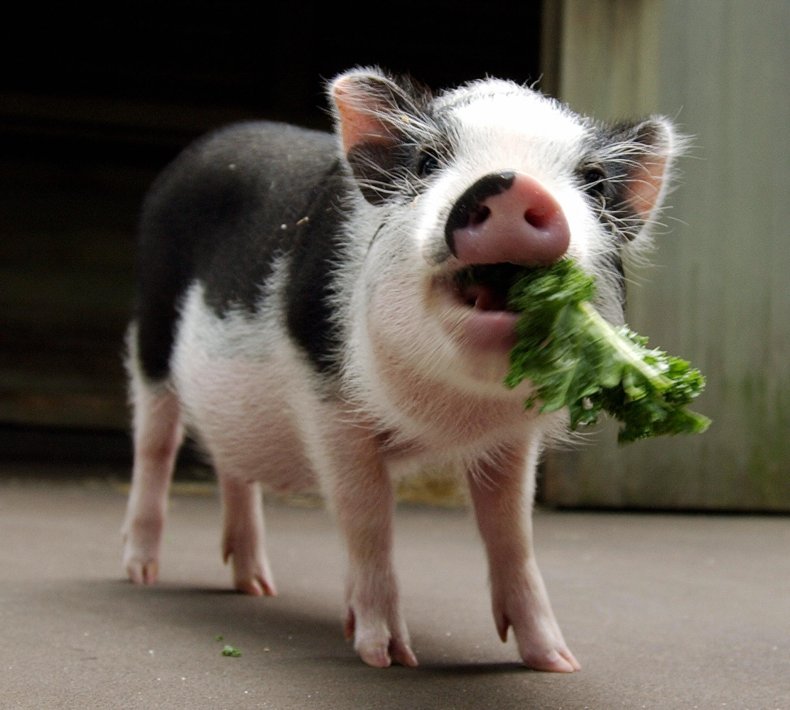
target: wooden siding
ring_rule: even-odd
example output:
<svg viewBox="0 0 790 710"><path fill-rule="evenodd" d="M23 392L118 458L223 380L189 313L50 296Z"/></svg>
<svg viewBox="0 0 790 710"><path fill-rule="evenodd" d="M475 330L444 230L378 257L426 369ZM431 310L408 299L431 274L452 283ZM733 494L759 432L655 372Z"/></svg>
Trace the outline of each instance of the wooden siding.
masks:
<svg viewBox="0 0 790 710"><path fill-rule="evenodd" d="M692 148L680 164L680 178L649 266L630 269L629 322L667 351L688 358L707 375L708 384L696 407L714 420L710 431L702 436L670 438L617 447L610 423L581 448L549 455L544 486L545 500L560 505L784 511L790 510L790 146L787 135L790 124L790 3L782 0L747 2L740 0L600 0L562 2L557 38L560 44L557 83L561 97L574 107L609 119L659 112L675 117L683 130L693 137Z"/></svg>

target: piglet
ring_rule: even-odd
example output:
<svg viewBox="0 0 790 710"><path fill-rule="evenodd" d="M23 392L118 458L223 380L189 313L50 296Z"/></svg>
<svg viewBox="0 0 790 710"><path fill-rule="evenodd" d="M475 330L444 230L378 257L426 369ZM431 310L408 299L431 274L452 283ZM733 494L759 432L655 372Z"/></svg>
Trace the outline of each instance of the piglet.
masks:
<svg viewBox="0 0 790 710"><path fill-rule="evenodd" d="M613 126L600 125L526 86L488 78L435 94L409 79L359 67L339 75L327 85L336 130L332 134L271 122L242 123L218 130L186 148L157 179L145 201L140 224L136 311L128 335L128 367L134 414L134 468L125 522L123 564L132 582L150 584L156 581L168 490L176 455L186 431L198 442L217 470L224 512L223 555L232 561L234 588L251 595L275 595L276 589L265 548L260 485L284 492L319 485L332 510L348 550L345 631L362 660L373 666L417 665L401 609L393 559L393 476L430 466L454 468L465 481L488 558L494 625L504 641L511 626L523 664L538 670L569 672L580 669L558 626L533 552L531 515L537 463L545 443L565 431L564 414L540 415L523 407L530 384L511 390L502 385L518 315L508 310L506 291L521 270L571 257L597 278L599 311L611 321L622 320L622 253L646 242L660 208L678 141L671 123L659 117Z"/></svg>

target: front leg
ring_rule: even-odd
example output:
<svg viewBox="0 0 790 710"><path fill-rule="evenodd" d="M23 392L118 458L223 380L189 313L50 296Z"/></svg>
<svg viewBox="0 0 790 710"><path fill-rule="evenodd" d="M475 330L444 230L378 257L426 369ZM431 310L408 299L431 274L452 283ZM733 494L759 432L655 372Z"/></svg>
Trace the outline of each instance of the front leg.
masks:
<svg viewBox="0 0 790 710"><path fill-rule="evenodd" d="M526 666L537 670L567 672L577 671L581 667L566 645L550 604L543 579L536 562L532 542L532 501L534 494L534 483L536 451L528 452L526 445L517 445L479 463L468 472L468 479L477 522L488 556L493 612L497 629L502 640L506 641L508 628L513 627L520 655Z"/></svg>
<svg viewBox="0 0 790 710"><path fill-rule="evenodd" d="M224 513L222 550L224 561L232 560L234 585L238 591L255 596L273 596L277 594L265 548L263 511L260 487L258 483L236 479L220 466L218 470Z"/></svg>
<svg viewBox="0 0 790 710"><path fill-rule="evenodd" d="M345 539L349 558L349 570L346 590L347 612L345 627L346 638L354 640L354 648L364 662L375 667L387 667L393 662L412 667L417 665L417 660L410 647L409 635L401 612L393 558L393 533L394 495L390 478L383 464L375 439L362 428L340 423L326 426L332 432L323 431L322 479L334 514Z"/></svg>

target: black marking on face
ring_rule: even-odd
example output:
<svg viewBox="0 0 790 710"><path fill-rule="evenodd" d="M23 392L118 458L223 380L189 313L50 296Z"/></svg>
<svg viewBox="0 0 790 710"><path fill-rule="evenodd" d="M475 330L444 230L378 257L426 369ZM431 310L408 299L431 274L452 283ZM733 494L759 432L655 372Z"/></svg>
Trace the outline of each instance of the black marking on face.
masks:
<svg viewBox="0 0 790 710"><path fill-rule="evenodd" d="M409 156L404 156L405 149L402 144L391 145L387 143L370 141L353 146L346 156L360 190L367 201L378 206L385 204L397 194L399 179L402 179L403 166L408 163Z"/></svg>
<svg viewBox="0 0 790 710"><path fill-rule="evenodd" d="M655 126L648 121L639 123L622 123L599 129L593 136L590 153L576 167L576 176L578 184L598 216L599 221L622 243L636 239L646 222L629 203L629 191L635 165L652 154L656 133ZM621 157L617 157L618 152L622 153Z"/></svg>
<svg viewBox="0 0 790 710"><path fill-rule="evenodd" d="M488 198L506 191L512 186L516 176L514 171L505 171L484 176L467 189L456 202L452 208L445 225L445 240L451 253L455 256L455 231L477 223L483 222L488 215L488 209L482 204Z"/></svg>
<svg viewBox="0 0 790 710"><path fill-rule="evenodd" d="M440 169L451 161L453 153L452 134L445 122L433 116L433 106L429 103L415 104L410 107L414 114L412 120L403 120L409 116L401 112L392 120L391 134L386 138L362 142L352 147L346 156L360 190L367 201L378 206L390 203L407 202L425 191ZM412 124L420 124L416 130Z"/></svg>

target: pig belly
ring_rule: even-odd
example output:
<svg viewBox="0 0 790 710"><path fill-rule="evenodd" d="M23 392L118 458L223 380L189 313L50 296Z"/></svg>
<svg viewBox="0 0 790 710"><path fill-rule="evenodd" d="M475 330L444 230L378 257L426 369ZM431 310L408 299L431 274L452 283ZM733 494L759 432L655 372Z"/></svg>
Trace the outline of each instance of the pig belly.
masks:
<svg viewBox="0 0 790 710"><path fill-rule="evenodd" d="M291 345L264 321L243 316L222 318L211 315L198 296L189 296L174 356L173 378L188 430L209 455L219 475L260 482L272 490L281 491L301 490L315 485L316 480L303 446L299 423L292 404L299 384L305 377L296 371L299 359Z"/></svg>

